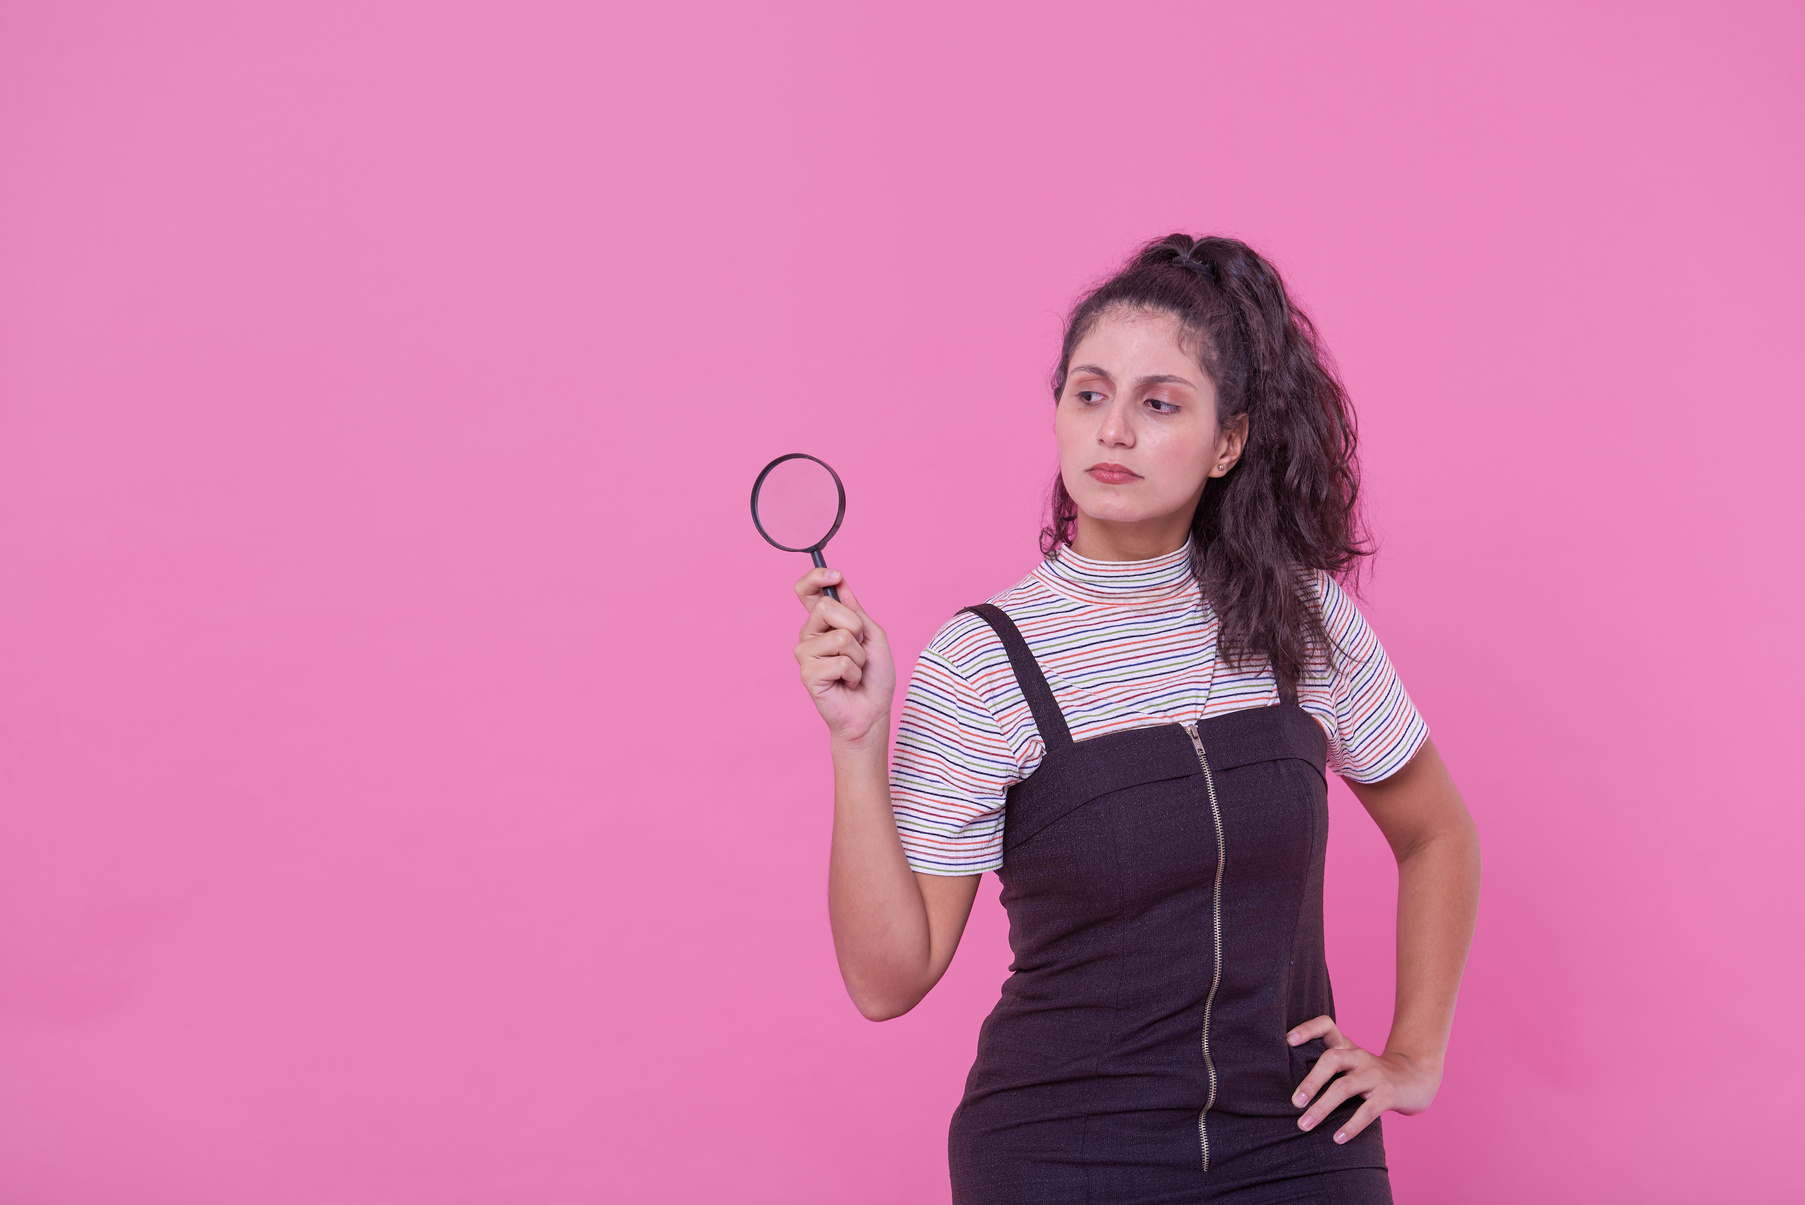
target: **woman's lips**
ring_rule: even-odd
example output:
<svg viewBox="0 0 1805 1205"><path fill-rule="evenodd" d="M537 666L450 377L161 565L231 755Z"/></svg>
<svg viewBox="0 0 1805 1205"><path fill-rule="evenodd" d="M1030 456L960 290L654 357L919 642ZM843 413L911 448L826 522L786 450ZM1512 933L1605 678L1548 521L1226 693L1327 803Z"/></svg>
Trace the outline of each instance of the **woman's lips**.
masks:
<svg viewBox="0 0 1805 1205"><path fill-rule="evenodd" d="M1118 464L1110 463L1103 463L1091 467L1087 471L1088 475L1105 484L1124 484L1141 479L1139 475Z"/></svg>

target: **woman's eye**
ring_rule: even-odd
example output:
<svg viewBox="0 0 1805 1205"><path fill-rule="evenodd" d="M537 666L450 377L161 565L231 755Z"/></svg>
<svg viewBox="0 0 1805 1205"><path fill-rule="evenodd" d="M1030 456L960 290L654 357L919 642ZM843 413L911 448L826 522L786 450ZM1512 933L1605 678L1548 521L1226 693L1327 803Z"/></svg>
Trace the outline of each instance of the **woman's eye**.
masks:
<svg viewBox="0 0 1805 1205"><path fill-rule="evenodd" d="M1146 403L1158 413L1175 413L1180 407L1170 402L1156 398L1149 398Z"/></svg>
<svg viewBox="0 0 1805 1205"><path fill-rule="evenodd" d="M1079 390L1075 395L1079 400L1087 404L1096 404L1103 400L1103 395L1100 391L1090 390Z"/></svg>

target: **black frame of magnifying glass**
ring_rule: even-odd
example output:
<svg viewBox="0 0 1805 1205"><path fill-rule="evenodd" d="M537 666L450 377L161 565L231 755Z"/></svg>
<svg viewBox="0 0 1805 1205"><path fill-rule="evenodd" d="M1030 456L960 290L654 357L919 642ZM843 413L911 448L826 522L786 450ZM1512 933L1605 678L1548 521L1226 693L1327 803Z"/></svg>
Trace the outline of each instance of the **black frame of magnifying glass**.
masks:
<svg viewBox="0 0 1805 1205"><path fill-rule="evenodd" d="M817 457L804 453L792 453L778 457L765 466L756 479L750 496L750 507L752 519L759 534L773 546L787 552L810 554L818 557L819 553L838 531L844 519L846 499L843 483L831 466ZM756 502L763 484L769 473L781 463L798 458L812 460L827 470L835 482L838 500L838 507L834 523L825 536L811 546L797 548L781 544L766 531L760 522Z"/></svg>

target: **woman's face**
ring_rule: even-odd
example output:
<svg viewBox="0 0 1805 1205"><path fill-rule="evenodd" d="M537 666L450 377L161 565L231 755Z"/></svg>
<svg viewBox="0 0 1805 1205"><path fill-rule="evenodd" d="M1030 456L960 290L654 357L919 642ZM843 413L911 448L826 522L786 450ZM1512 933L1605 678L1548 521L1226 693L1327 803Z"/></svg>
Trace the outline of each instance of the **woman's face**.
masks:
<svg viewBox="0 0 1805 1205"><path fill-rule="evenodd" d="M1217 425L1215 385L1181 340L1182 329L1176 317L1158 311L1118 308L1105 312L1073 351L1065 385L1056 405L1055 425L1063 482L1080 513L1073 547L1080 555L1135 560L1181 547L1208 478L1227 471L1241 451L1245 420L1223 432Z"/></svg>

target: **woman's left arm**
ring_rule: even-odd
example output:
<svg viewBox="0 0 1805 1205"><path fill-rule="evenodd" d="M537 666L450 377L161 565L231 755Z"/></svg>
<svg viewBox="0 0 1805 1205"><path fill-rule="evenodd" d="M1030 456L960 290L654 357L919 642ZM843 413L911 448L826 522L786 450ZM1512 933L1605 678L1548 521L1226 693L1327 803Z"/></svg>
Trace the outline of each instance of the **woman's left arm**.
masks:
<svg viewBox="0 0 1805 1205"><path fill-rule="evenodd" d="M1480 881L1480 850L1475 826L1433 743L1428 740L1399 772L1375 784L1347 783L1386 836L1398 862L1397 979L1393 1024L1383 1053L1373 1054L1346 1040L1330 1017L1319 1017L1296 1027L1287 1037L1293 1046L1320 1036L1329 1046L1298 1089L1293 1104L1310 1106L1299 1119L1300 1128L1311 1129L1350 1096L1361 1095L1366 1100L1334 1137L1345 1143L1387 1109L1410 1115L1428 1108L1440 1083L1459 985L1475 923Z"/></svg>

